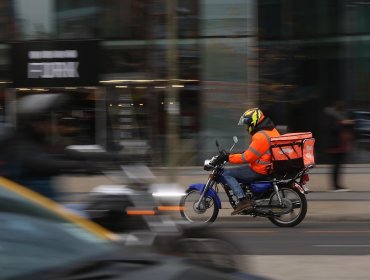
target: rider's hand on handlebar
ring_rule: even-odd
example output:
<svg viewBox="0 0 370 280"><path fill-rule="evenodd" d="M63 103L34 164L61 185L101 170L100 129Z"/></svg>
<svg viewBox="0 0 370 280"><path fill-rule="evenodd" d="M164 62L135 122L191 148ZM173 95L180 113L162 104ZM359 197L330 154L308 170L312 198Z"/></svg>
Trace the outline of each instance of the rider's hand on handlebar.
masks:
<svg viewBox="0 0 370 280"><path fill-rule="evenodd" d="M228 153L224 150L222 150L215 161L216 164L221 164L225 162L225 161L229 161L229 153Z"/></svg>

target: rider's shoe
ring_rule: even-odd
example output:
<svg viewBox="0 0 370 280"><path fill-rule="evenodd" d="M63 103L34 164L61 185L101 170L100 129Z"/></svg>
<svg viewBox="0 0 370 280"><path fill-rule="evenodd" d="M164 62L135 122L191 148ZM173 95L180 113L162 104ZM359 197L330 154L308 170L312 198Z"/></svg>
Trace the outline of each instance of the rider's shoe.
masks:
<svg viewBox="0 0 370 280"><path fill-rule="evenodd" d="M245 199L240 200L240 201L236 208L232 213L231 211L231 215L235 215L240 213L251 208L252 208L252 204L250 200L245 198Z"/></svg>

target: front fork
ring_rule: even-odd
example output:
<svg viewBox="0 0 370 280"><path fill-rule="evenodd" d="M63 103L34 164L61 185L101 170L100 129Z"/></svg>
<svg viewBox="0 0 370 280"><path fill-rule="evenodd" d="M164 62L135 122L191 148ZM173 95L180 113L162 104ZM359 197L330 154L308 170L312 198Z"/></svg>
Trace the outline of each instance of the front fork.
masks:
<svg viewBox="0 0 370 280"><path fill-rule="evenodd" d="M199 207L201 204L203 200L205 195L210 188L212 188L215 183L215 181L213 179L213 175L211 175L208 179L202 192L201 193L199 200L197 201L195 205L195 209L200 210Z"/></svg>

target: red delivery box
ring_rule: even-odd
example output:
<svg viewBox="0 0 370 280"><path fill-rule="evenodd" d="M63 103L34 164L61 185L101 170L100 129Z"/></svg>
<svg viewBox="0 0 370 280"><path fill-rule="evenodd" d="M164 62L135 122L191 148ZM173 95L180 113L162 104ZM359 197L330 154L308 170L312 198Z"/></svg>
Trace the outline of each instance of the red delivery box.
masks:
<svg viewBox="0 0 370 280"><path fill-rule="evenodd" d="M315 138L313 138L311 132L301 132L297 133L289 133L274 137L271 138L271 144L270 149L272 157L272 170L274 173L283 174L287 173L296 172L302 169L307 166L315 164L314 154L314 150Z"/></svg>

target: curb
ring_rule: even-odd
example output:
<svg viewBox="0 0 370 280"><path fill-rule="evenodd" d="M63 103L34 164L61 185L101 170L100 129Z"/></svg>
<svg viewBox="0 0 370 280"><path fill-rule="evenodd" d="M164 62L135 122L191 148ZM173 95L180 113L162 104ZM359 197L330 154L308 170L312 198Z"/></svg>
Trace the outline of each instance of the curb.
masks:
<svg viewBox="0 0 370 280"><path fill-rule="evenodd" d="M310 222L344 222L342 223L349 222L370 222L370 217L358 216L359 215L347 216L336 216L326 215L328 216L322 215L307 215L301 223L304 223L305 221ZM233 221L234 222L245 222L245 223L257 221L259 222L265 220L269 222L267 218L262 217L258 217L254 218L250 216L246 216L244 217L242 216L238 217L224 216L220 216L216 219L215 223L228 221L229 222Z"/></svg>
<svg viewBox="0 0 370 280"><path fill-rule="evenodd" d="M313 207L308 206L307 214L303 221L318 222L370 222L370 213L368 209L363 206L369 203L362 201L357 203L352 201L347 201L345 204L341 202L326 203L318 202L311 206ZM268 218L262 217L255 217L246 215L230 216L231 208L225 208L220 210L219 215L216 221L230 221L241 222L260 221ZM336 211L336 209L340 209L340 211ZM344 208L340 208L341 205Z"/></svg>
<svg viewBox="0 0 370 280"><path fill-rule="evenodd" d="M310 222L343 222L341 223L350 222L370 222L370 217L366 216L352 215L345 216L333 215L328 215L322 214L324 215L307 215L301 223L304 223L305 221ZM267 218L262 217L242 216L235 217L229 216L220 216L216 219L215 223L220 222L245 222L245 223L258 221L259 222L265 220L269 222Z"/></svg>

